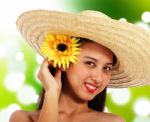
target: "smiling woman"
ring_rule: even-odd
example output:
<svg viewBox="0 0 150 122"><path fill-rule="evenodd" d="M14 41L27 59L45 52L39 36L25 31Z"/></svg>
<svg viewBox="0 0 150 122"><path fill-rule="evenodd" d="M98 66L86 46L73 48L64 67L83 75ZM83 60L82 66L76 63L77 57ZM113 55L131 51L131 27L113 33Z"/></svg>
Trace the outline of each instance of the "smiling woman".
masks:
<svg viewBox="0 0 150 122"><path fill-rule="evenodd" d="M84 121L89 122L93 121L98 122L112 122L124 122L123 118L113 114L103 112L105 104L106 91L107 87L118 88L145 85L150 84L149 78L150 70L149 62L150 56L150 50L149 45L150 33L130 23L126 23L114 20L100 12L92 11L86 11L76 14L53 11L41 10L34 10L23 13L17 20L17 26L23 36L32 48L36 49L37 52L45 58L41 65L38 75L43 87L43 92L39 101L39 105L37 111L31 112L21 110L13 113L10 119L10 122L20 121L31 122L65 122L76 121L80 122ZM144 61L139 61L140 57Z"/></svg>
<svg viewBox="0 0 150 122"><path fill-rule="evenodd" d="M87 69L89 73L90 70L91 72L90 67L92 70L92 66L94 69L94 67L98 61L99 60L95 60L98 58L91 58L93 57L92 54L91 55L92 57L88 56L91 52L90 53L89 48L93 47L92 48L92 49L96 47L96 43L94 43L94 42L87 39L81 38L79 38L79 42L77 43L80 43L82 52L86 52L84 53L88 54L83 57L82 58L82 64L83 62L85 66L87 65L89 69ZM104 111L105 102L106 92L106 87L102 92L95 96L95 98L89 101L88 104L89 107L96 110L97 111ZM91 92L91 94L95 92L97 88L98 87L94 84L90 83L86 84L85 83L85 87L86 87L88 92ZM45 92L43 88L43 91L40 97L38 105L38 110L42 109L42 107L44 99L44 94ZM112 65L115 65L116 61L116 58L114 54L113 56L113 63L114 64L110 63L110 66L108 62L108 66L104 67L106 70L111 71L112 69ZM50 69L49 67L50 72L54 75L55 73L55 69L51 67ZM62 81L65 81L66 77L66 75L63 71L62 76ZM80 75L82 75L83 71L82 74L79 69L82 67L78 68L77 69L77 73L78 71ZM102 49L104 53L105 47L102 46ZM107 52L109 51L112 55L112 52L106 48ZM83 50L85 49L87 48L87 50L85 51ZM64 86L66 83L63 82ZM80 63L80 58L78 58L79 60ZM79 77L80 77L80 76L76 76ZM69 74L68 75L69 77Z"/></svg>

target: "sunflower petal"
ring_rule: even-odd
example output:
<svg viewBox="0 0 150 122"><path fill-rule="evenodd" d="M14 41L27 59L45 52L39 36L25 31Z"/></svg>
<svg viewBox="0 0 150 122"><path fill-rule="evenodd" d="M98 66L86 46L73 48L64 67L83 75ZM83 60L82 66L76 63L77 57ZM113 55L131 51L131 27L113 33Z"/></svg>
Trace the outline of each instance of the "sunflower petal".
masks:
<svg viewBox="0 0 150 122"><path fill-rule="evenodd" d="M81 44L79 43L79 39L76 39L74 36L73 38L69 36L61 34L48 34L45 38L40 48L40 51L42 55L46 58L48 58L48 60L53 60L54 62L54 67L63 67L64 69L69 67L70 62L75 63L76 63L78 59L77 56L80 52L81 51L79 47ZM67 49L64 51L62 51L58 50L58 45L61 45L59 44L63 44L67 45Z"/></svg>

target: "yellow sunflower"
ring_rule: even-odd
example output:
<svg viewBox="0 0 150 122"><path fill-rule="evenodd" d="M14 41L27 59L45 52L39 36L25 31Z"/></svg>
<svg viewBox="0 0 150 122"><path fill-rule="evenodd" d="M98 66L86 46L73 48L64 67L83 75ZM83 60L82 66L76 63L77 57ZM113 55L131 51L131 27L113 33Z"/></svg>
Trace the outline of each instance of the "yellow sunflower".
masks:
<svg viewBox="0 0 150 122"><path fill-rule="evenodd" d="M80 52L80 47L79 49L80 44L79 41L78 43L79 39L69 36L61 34L48 34L45 38L42 45L41 44L40 50L43 56L49 60L50 61L54 61L54 67L58 67L61 68L61 67L65 69L68 68L70 63L76 63L78 60L77 56Z"/></svg>

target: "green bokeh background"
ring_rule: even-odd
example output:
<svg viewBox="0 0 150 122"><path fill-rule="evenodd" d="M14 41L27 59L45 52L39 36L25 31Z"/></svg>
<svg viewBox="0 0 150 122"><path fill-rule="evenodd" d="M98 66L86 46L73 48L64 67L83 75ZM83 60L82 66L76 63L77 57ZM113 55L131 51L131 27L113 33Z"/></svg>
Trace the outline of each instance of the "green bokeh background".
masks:
<svg viewBox="0 0 150 122"><path fill-rule="evenodd" d="M150 11L150 0L60 0L61 4L66 7L65 11L72 12L77 12L75 13L85 10L95 10L103 12L109 16L115 19L126 18L129 22L133 23L141 21L141 17L142 13L146 11ZM114 113L123 117L124 117L127 122L133 122L134 118L137 116L133 108L135 101L136 100L142 97L144 97L150 100L150 86L143 86L145 87L129 88L131 92L131 97L128 103L124 105L119 105L112 101L111 96L112 95L108 93L107 98L106 105L110 112ZM11 92L5 88L4 84L5 76L9 73L8 69L8 65L9 61L8 60L4 58L0 58L0 110L5 108L9 105L13 103L19 104L21 107L21 109L28 110L35 110L36 108L36 104L25 105L18 101L17 97L16 96L16 92ZM30 48L24 40L20 37L16 38L16 42L20 45L20 49L24 54L24 58L26 66L25 75L26 76L25 83L26 84L33 86L38 94L40 93L41 89L41 85L36 81L35 74L35 70L39 65L35 60L36 54L33 49ZM0 34L0 43L4 41L3 36L4 35Z"/></svg>
<svg viewBox="0 0 150 122"><path fill-rule="evenodd" d="M150 1L148 0L71 0L73 1L66 0L62 0L65 1L67 5L71 6L71 10L77 12L79 12L85 10L95 10L103 12L111 17L115 19L118 19L123 17L127 19L130 22L135 22L141 20L141 14L146 11L150 11Z"/></svg>

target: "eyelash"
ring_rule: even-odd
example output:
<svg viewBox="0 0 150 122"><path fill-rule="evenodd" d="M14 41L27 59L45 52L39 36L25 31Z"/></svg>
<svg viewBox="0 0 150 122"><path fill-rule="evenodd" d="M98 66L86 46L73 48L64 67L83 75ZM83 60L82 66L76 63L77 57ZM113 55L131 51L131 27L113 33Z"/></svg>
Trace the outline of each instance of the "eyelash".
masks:
<svg viewBox="0 0 150 122"><path fill-rule="evenodd" d="M93 68L97 65L95 63L91 61L88 61L84 63L87 64L89 67ZM105 72L111 72L112 71L112 67L110 66L106 66L103 68Z"/></svg>
<svg viewBox="0 0 150 122"><path fill-rule="evenodd" d="M105 66L104 69L106 72L111 72L112 71L112 67L108 66Z"/></svg>
<svg viewBox="0 0 150 122"><path fill-rule="evenodd" d="M96 65L94 62L88 61L84 63L86 64L90 67L95 67Z"/></svg>

